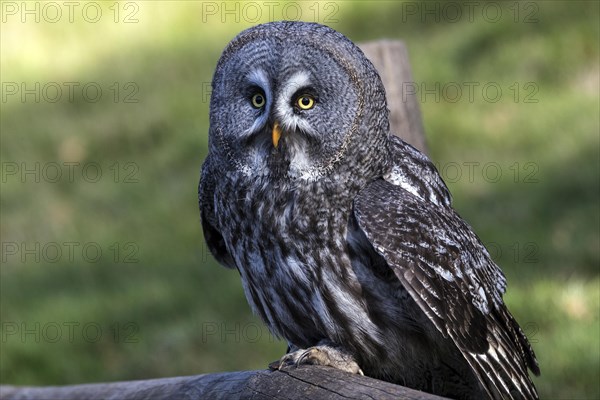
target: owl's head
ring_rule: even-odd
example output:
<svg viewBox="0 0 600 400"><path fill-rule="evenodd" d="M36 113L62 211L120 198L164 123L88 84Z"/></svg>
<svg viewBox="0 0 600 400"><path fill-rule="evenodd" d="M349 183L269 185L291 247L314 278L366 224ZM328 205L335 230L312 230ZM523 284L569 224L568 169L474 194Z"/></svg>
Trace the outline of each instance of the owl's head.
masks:
<svg viewBox="0 0 600 400"><path fill-rule="evenodd" d="M228 165L222 168L235 168L249 176L269 176L275 178L317 180L332 174L356 173L369 174L371 169L376 170L385 158L389 126L384 87L375 69L358 47L341 34L325 26L313 23L283 21L260 25L242 32L226 47L218 63L213 80L210 110L210 128L209 151L215 156L228 159Z"/></svg>

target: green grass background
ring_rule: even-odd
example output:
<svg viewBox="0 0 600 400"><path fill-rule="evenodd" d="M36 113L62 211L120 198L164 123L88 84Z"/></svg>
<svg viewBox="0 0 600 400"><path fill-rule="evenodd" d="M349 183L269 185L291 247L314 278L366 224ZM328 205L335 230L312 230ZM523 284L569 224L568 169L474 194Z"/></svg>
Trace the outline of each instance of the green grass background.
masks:
<svg viewBox="0 0 600 400"><path fill-rule="evenodd" d="M239 13L224 14L221 2L173 1L119 2L116 22L113 2L98 2L103 15L97 23L85 22L78 7L71 23L65 7L60 21L52 24L53 10L40 8L41 20L11 14L4 1L1 30L1 157L2 161L0 307L1 318L0 384L44 385L133 379L262 368L285 352L285 343L274 340L246 304L237 272L218 267L203 243L197 208L196 185L207 148L209 82L221 50L236 33L253 24L257 9L262 13L260 21L293 17L299 3L303 20L325 22L357 42L385 38L402 38L408 47L416 84L432 89L438 82L442 96L419 93L430 154L454 192L455 207L487 244L508 277L509 287L505 300L530 337L541 364L542 376L534 380L543 398L572 399L600 399L599 198L599 5L592 1L482 2L470 7L466 3L378 1L354 2L253 3L255 10L229 1L226 7ZM87 101L76 88L72 102L66 92L54 103L46 101L54 92L36 102L34 96L7 95L7 82L34 88L37 81L42 89L49 82L97 83L104 91L98 102ZM13 166L32 168L77 161L72 182L65 175L58 182L7 173ZM81 167L92 163L103 169L96 183L84 180ZM487 101L481 89L487 83L497 84L503 91L497 102ZM102 249L98 262L88 262L80 251L86 242ZM462 96L453 102L452 82L464 89ZM471 102L464 82L478 82ZM25 250L40 244L39 261ZM64 252L54 263L53 243ZM77 242L70 258L65 242ZM133 104L123 101L137 87ZM16 256L5 246L20 246ZM123 23L127 15L138 22ZM115 102L114 82L120 89Z"/></svg>

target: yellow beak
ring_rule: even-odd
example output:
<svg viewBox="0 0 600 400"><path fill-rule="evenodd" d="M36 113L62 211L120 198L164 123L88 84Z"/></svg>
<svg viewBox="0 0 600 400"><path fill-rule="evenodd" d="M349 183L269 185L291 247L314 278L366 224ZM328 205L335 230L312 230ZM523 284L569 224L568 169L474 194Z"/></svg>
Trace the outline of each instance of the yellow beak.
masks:
<svg viewBox="0 0 600 400"><path fill-rule="evenodd" d="M272 141L275 148L277 148L281 135L281 129L278 122L276 121L274 124L272 132Z"/></svg>

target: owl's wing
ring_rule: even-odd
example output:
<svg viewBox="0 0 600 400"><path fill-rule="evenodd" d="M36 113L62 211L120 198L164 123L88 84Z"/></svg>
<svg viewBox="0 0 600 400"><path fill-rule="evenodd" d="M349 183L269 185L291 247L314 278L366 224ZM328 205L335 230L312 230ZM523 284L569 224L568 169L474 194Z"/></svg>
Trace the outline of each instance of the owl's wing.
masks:
<svg viewBox="0 0 600 400"><path fill-rule="evenodd" d="M392 183L380 179L373 182L360 192L354 202L354 214L360 227L373 247L386 261L401 282L433 324L444 336L452 339L477 376L491 398L537 398L536 390L527 373L527 366L538 375L539 369L533 352L524 334L503 303L502 296L506 287L505 278L471 228L449 207L441 207Z"/></svg>
<svg viewBox="0 0 600 400"><path fill-rule="evenodd" d="M450 207L452 199L448 189L434 165L429 158L418 150L395 135L390 135L390 141L391 149L395 162L389 172L384 178L389 182L399 186L424 200L429 201L437 205L444 207Z"/></svg>
<svg viewBox="0 0 600 400"><path fill-rule="evenodd" d="M221 233L215 227L217 222L214 211L214 204L215 198L214 194L215 182L215 174L213 170L211 160L207 159L203 165L201 176L198 188L198 197L202 228L206 243L210 251L219 263L228 268L236 268L233 259L227 249Z"/></svg>

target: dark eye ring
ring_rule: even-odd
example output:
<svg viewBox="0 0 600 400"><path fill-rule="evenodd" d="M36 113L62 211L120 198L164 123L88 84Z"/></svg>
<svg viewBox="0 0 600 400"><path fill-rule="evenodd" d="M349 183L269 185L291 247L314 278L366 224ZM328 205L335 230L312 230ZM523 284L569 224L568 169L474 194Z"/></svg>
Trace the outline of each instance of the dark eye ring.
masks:
<svg viewBox="0 0 600 400"><path fill-rule="evenodd" d="M303 94L297 97L296 104L301 110L308 110L313 108L315 104L315 99L312 95L308 94Z"/></svg>
<svg viewBox="0 0 600 400"><path fill-rule="evenodd" d="M257 93L252 96L251 100L253 107L257 108L261 108L265 105L266 101L266 100L263 94L259 93Z"/></svg>

